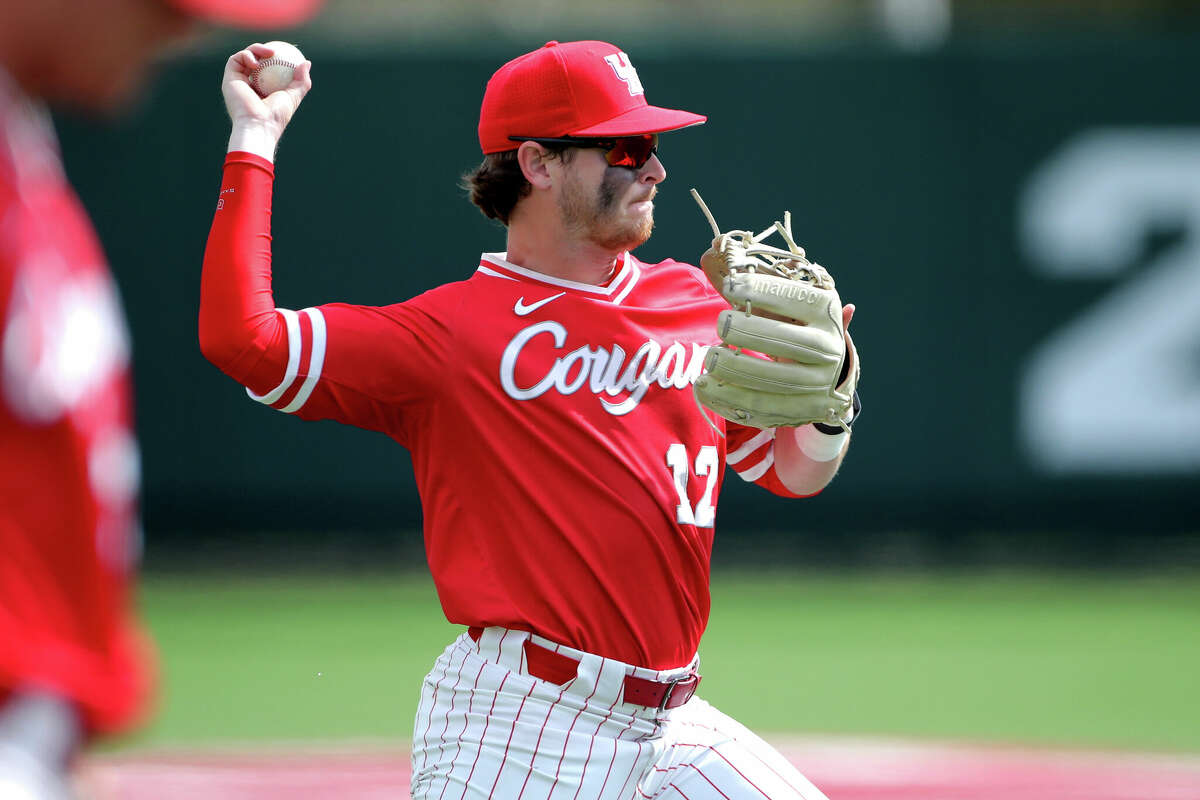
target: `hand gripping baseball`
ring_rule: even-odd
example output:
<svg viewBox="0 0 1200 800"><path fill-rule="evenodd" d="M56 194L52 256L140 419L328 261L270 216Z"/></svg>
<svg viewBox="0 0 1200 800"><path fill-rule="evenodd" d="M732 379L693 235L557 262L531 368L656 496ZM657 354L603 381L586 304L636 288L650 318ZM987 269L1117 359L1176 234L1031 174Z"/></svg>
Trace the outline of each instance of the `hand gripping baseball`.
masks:
<svg viewBox="0 0 1200 800"><path fill-rule="evenodd" d="M229 149L247 150L271 158L279 139L305 96L312 87L310 61L305 60L296 68L290 84L262 98L251 84L251 77L260 62L272 57L286 43L255 44L234 54L227 60L222 83L222 92L233 127Z"/></svg>
<svg viewBox="0 0 1200 800"><path fill-rule="evenodd" d="M761 428L798 425L819 422L848 429L859 372L858 356L846 329L853 307L844 309L832 278L822 266L809 261L791 236L790 213L759 235L746 231L721 232L696 190L691 191L716 234L711 247L701 258L701 266L709 280L734 308L720 313L717 326L723 345L710 347L705 362L706 373L698 378L693 387L698 401L730 421ZM777 231L789 246L786 250L762 244L762 240Z"/></svg>

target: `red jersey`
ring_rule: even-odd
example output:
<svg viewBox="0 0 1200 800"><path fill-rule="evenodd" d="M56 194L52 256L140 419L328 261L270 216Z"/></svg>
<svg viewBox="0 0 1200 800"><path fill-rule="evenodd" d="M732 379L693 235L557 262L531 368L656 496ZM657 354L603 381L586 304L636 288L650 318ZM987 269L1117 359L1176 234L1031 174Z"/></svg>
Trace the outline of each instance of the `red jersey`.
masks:
<svg viewBox="0 0 1200 800"><path fill-rule="evenodd" d="M252 398L305 419L332 419L385 433L410 450L424 512L426 552L443 609L451 623L527 630L574 648L657 669L685 666L694 656L709 613L709 568L717 501L727 460L744 478L786 495L773 469L773 432L736 426L710 414L725 439L710 426L693 398L691 383L701 373L706 346L716 342L715 319L727 305L696 267L671 260L650 266L625 253L607 285L596 286L553 278L507 262L502 254L485 254L471 278L439 287L401 304L379 307L332 304L297 311L273 309L270 292L269 221L272 173L269 163L250 154L230 154L205 260L199 333L206 355L247 388Z"/></svg>
<svg viewBox="0 0 1200 800"><path fill-rule="evenodd" d="M139 479L137 447L131 427L128 337L112 280L86 215L63 175L48 114L31 104L0 72L0 704L14 689L37 686L76 702L90 731L106 731L124 726L141 709L147 684L143 644L128 612L131 573L139 546L136 504Z"/></svg>

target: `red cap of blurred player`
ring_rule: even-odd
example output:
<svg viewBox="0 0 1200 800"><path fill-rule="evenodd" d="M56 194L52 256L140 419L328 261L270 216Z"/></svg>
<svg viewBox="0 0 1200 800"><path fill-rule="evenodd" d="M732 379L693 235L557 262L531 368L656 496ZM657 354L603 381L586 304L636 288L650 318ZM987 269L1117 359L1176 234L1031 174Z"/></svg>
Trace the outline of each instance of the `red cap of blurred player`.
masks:
<svg viewBox="0 0 1200 800"><path fill-rule="evenodd" d="M480 114L479 137L482 151L486 154L516 149L521 144L510 140L509 136L558 138L563 136L611 137L664 132L702 123L708 118L699 114L649 105L637 73L626 54L614 45L599 41L553 42L513 60L498 69L487 84Z"/></svg>
<svg viewBox="0 0 1200 800"><path fill-rule="evenodd" d="M218 24L236 27L269 27L294 25L305 21L315 13L323 0L166 0L169 4L190 15Z"/></svg>

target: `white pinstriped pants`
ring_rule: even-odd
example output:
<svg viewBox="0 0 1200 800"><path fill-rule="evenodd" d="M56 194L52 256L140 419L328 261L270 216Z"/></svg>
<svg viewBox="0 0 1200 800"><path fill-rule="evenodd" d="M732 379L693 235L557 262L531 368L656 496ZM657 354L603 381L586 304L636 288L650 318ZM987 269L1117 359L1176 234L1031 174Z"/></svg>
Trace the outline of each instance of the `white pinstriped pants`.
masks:
<svg viewBox="0 0 1200 800"><path fill-rule="evenodd" d="M559 646L531 634L499 628L487 628L476 643L466 632L446 649L424 681L414 729L412 759L412 796L421 800L478 800L485 797L507 800L687 800L748 799L829 800L763 739L698 698L667 712L619 702L626 673L665 682L686 675L690 669L656 672ZM581 660L576 678L561 686L535 678L525 671L523 641L529 640Z"/></svg>

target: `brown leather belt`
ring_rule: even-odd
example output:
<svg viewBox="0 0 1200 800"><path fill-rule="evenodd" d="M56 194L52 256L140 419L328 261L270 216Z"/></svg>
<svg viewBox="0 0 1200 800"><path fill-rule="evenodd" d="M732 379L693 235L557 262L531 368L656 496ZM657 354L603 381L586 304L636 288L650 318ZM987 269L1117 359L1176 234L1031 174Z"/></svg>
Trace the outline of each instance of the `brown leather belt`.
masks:
<svg viewBox="0 0 1200 800"><path fill-rule="evenodd" d="M700 674L693 673L678 680L664 683L628 675L624 679L623 701L641 706L663 710L675 708L688 702L695 693L700 681ZM526 638L524 649L528 673L534 677L561 686L576 677L579 664L578 660L539 645ZM467 631L473 640L478 641L483 629L479 627L472 627Z"/></svg>

